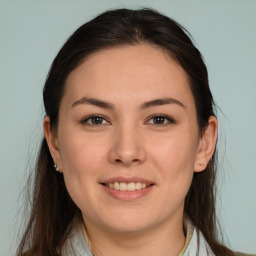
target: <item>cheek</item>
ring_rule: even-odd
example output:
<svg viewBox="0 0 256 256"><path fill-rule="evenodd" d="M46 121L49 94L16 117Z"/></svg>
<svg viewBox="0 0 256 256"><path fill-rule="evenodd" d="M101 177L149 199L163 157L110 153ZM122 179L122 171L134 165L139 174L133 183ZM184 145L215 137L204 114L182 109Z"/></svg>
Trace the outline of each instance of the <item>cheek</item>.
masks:
<svg viewBox="0 0 256 256"><path fill-rule="evenodd" d="M103 153L104 151L100 142L99 144L95 139L91 140L88 138L85 140L80 138L76 140L73 136L72 139L67 139L63 142L62 147L63 174L66 187L69 194L72 199L76 205L80 208L82 212L91 212L91 208L98 199L99 197L97 188L98 179L98 175L105 165L103 162L104 155ZM97 205L93 207L97 208Z"/></svg>
<svg viewBox="0 0 256 256"><path fill-rule="evenodd" d="M62 136L60 142L61 155L63 171L64 178L67 189L70 195L75 202L81 201L81 197L88 197L88 189L90 192L97 181L100 169L101 171L104 166L103 162L105 159L105 150L103 146L107 144L104 142L104 138L98 139L88 136L84 137L84 133L72 132L74 133L64 133L70 135Z"/></svg>
<svg viewBox="0 0 256 256"><path fill-rule="evenodd" d="M154 141L154 148L152 145L150 153L152 163L158 171L159 169L160 177L165 187L166 192L185 195L189 189L192 179L194 171L194 164L197 151L197 144L196 137L191 136L190 132L185 132L177 134L173 134L167 139L159 139Z"/></svg>
<svg viewBox="0 0 256 256"><path fill-rule="evenodd" d="M194 163L197 151L197 142L195 138L188 132L184 132L182 133L172 134L168 136L161 138L159 137L152 141L152 145L147 148L151 148L150 153L155 162L162 166L167 166L163 169L176 170L180 172L184 171L189 168L193 170Z"/></svg>
<svg viewBox="0 0 256 256"><path fill-rule="evenodd" d="M98 164L100 164L105 155L104 145L108 144L104 141L107 139L103 136L99 137L95 137L95 135L90 136L86 135L82 132L74 132L69 136L63 136L64 139L61 142L61 157L64 171L69 172L77 172L75 173L83 175L86 173L91 172L95 169L97 169Z"/></svg>

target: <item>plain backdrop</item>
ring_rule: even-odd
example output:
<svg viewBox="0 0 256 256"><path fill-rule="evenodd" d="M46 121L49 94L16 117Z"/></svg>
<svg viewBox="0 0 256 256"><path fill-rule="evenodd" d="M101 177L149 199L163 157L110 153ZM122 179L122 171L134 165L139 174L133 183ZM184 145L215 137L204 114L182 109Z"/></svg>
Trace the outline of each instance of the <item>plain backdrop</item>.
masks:
<svg viewBox="0 0 256 256"><path fill-rule="evenodd" d="M42 100L42 88L51 63L59 49L68 37L76 28L106 9L124 7L137 8L142 6L155 8L178 21L190 31L197 46L203 55L209 72L210 85L216 102L221 110L218 114L220 124L218 141L219 145L218 204L217 209L224 236L225 243L233 249L251 253L256 253L256 170L255 166L256 152L256 86L255 82L256 68L256 1L250 0L180 1L163 0L133 1L110 0L106 1L68 0L38 0L0 1L0 169L1 173L0 180L0 256L14 255L17 244L22 216L23 195L22 191L29 172L33 165L40 139L42 135L42 123L44 115Z"/></svg>

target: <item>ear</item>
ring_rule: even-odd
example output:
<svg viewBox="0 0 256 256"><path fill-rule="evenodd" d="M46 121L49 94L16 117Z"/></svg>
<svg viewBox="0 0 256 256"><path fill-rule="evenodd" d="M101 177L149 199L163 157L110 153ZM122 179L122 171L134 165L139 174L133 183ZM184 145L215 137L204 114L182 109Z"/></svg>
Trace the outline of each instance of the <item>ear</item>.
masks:
<svg viewBox="0 0 256 256"><path fill-rule="evenodd" d="M208 125L205 129L204 132L201 137L199 142L198 149L195 161L194 171L196 172L200 172L206 169L208 163L211 159L215 149L217 138L218 122L215 116L210 116L208 121Z"/></svg>
<svg viewBox="0 0 256 256"><path fill-rule="evenodd" d="M58 138L56 132L52 129L49 116L46 116L44 119L43 125L44 133L51 155L55 164L57 164L59 168L59 172L62 172L62 164L60 151L59 146Z"/></svg>

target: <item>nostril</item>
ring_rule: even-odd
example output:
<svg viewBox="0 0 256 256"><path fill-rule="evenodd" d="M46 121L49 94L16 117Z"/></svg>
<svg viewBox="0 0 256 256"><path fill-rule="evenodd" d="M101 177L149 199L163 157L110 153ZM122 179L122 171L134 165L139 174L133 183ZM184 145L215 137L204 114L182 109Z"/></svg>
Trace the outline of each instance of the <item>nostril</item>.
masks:
<svg viewBox="0 0 256 256"><path fill-rule="evenodd" d="M121 163L125 165L131 165L140 163L140 160L138 159L115 159L116 164L117 163Z"/></svg>

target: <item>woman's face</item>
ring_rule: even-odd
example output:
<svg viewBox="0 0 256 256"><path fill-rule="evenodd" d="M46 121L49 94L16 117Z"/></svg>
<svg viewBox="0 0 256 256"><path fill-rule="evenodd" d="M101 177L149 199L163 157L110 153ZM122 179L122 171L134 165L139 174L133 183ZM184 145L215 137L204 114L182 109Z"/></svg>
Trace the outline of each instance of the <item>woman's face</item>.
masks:
<svg viewBox="0 0 256 256"><path fill-rule="evenodd" d="M147 45L136 45L103 50L90 56L77 68L70 75L67 80L65 93L60 106L57 138L52 134L50 149L53 157L63 173L67 189L72 199L81 210L86 225L110 231L121 232L140 231L182 219L185 197L189 189L194 171L201 171L206 167L207 161L202 156L203 143L199 135L194 100L188 84L188 79L183 69L160 49ZM199 167L202 162L204 167Z"/></svg>

